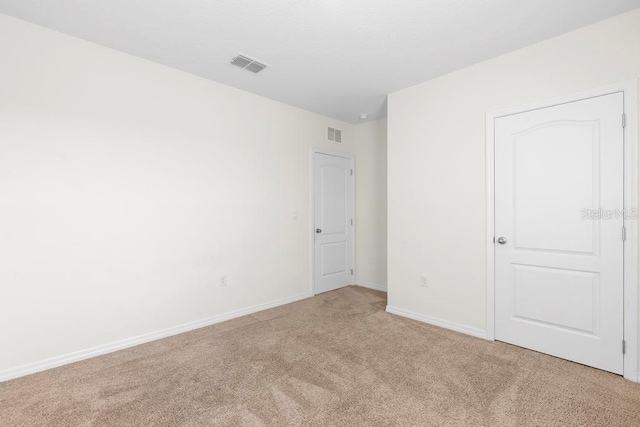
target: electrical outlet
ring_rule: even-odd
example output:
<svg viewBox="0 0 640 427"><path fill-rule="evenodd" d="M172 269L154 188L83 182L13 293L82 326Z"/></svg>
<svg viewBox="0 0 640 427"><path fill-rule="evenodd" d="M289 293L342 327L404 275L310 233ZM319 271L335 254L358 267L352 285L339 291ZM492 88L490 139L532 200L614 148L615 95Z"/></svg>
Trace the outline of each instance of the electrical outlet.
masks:
<svg viewBox="0 0 640 427"><path fill-rule="evenodd" d="M421 275L420 278L420 284L422 287L426 287L428 286L427 281L427 276L425 275Z"/></svg>
<svg viewBox="0 0 640 427"><path fill-rule="evenodd" d="M223 287L227 286L228 284L228 280L227 275L221 275L220 278L220 286Z"/></svg>

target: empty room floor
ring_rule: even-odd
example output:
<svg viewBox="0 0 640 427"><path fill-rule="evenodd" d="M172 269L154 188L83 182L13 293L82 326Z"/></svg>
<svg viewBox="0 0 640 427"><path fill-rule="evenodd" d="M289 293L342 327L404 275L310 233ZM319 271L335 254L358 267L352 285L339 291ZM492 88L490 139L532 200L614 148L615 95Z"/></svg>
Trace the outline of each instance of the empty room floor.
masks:
<svg viewBox="0 0 640 427"><path fill-rule="evenodd" d="M386 293L352 286L302 301L103 356L0 384L0 426L75 425L460 425L584 425L623 426L640 425L640 386L608 373L510 345L486 341L385 313Z"/></svg>

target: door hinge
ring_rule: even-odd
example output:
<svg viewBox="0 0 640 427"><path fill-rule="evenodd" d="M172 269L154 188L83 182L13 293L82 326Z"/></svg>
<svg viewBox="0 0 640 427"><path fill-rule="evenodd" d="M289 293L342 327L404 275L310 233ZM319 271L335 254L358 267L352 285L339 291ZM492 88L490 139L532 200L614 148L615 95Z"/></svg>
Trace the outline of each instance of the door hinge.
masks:
<svg viewBox="0 0 640 427"><path fill-rule="evenodd" d="M626 354L626 342L624 339L622 342L622 353L625 354Z"/></svg>
<svg viewBox="0 0 640 427"><path fill-rule="evenodd" d="M351 275L353 275L354 271L353 273L353 269L350 270Z"/></svg>
<svg viewBox="0 0 640 427"><path fill-rule="evenodd" d="M623 225L622 230L622 240L625 241L626 239L626 229Z"/></svg>
<svg viewBox="0 0 640 427"><path fill-rule="evenodd" d="M351 225L355 224L354 223L353 219L350 220Z"/></svg>
<svg viewBox="0 0 640 427"><path fill-rule="evenodd" d="M353 169L350 170L350 175L353 176Z"/></svg>
<svg viewBox="0 0 640 427"><path fill-rule="evenodd" d="M624 112L622 115L622 127L625 128L626 126L626 115Z"/></svg>

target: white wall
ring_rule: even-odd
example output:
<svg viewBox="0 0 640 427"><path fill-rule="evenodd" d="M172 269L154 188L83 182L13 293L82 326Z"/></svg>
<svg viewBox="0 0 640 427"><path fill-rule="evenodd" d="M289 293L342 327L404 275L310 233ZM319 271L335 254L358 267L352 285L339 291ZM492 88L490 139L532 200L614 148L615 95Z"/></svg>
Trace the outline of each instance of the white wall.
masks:
<svg viewBox="0 0 640 427"><path fill-rule="evenodd" d="M485 112L640 77L640 9L631 12L458 71L390 95L388 116L389 270L389 305L484 331L485 324ZM420 288L419 277L422 273L428 276L428 288Z"/></svg>
<svg viewBox="0 0 640 427"><path fill-rule="evenodd" d="M381 288L385 288L387 283L387 246L386 242L387 222L387 196L386 192L387 178L386 174L387 152L386 142L387 128L386 119L354 126L354 137L357 143L363 145L368 145L369 149L361 149L357 160L358 164L369 165L365 170L359 168L358 173L359 179L356 183L356 199L361 201L356 213L356 280L359 284Z"/></svg>
<svg viewBox="0 0 640 427"><path fill-rule="evenodd" d="M358 230L358 275L377 282L383 273L370 266L380 262L377 217L370 212L383 207L376 194L381 182L376 179L383 140L377 136L377 124L366 125L370 132L357 131L355 127L4 16L0 15L0 376L6 376L20 366L265 303L307 296L310 292L310 146L317 146L356 154ZM324 141L328 125L344 129L342 146ZM229 286L219 287L219 275L228 274Z"/></svg>

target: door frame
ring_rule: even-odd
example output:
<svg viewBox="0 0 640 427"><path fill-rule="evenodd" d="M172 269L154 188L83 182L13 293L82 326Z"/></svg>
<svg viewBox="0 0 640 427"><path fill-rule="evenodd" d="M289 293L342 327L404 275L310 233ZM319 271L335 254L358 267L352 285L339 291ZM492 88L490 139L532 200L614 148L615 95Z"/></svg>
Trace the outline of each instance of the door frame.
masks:
<svg viewBox="0 0 640 427"><path fill-rule="evenodd" d="M486 340L495 341L495 246L494 240L495 210L495 120L502 117L606 95L623 92L626 123L623 133L624 143L624 210L637 208L638 176L638 103L637 80L634 79L568 95L489 112L486 115L486 264ZM623 244L624 258L623 282L624 292L624 325L623 338L626 344L626 351L624 355L624 378L636 382L640 382L640 375L638 363L638 219L625 219L626 238Z"/></svg>
<svg viewBox="0 0 640 427"><path fill-rule="evenodd" d="M315 164L314 160L315 154L321 154L348 159L351 164L351 168L354 172L351 176L351 187L350 202L354 223L351 228L350 235L352 245L350 253L351 263L354 273L352 276L352 283L355 283L356 266L355 263L355 229L357 225L356 221L355 200L355 178L356 174L355 165L355 155L353 154L334 151L318 147L311 147L310 156L310 192L311 196L310 205L310 216L311 220L310 224L311 266L311 294L316 296L315 281L315 190Z"/></svg>

